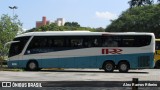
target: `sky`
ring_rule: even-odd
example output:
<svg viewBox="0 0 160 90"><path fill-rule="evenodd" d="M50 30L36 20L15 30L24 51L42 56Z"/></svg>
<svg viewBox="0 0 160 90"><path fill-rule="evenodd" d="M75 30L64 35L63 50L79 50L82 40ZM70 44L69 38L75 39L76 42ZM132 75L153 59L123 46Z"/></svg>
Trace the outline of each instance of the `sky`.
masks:
<svg viewBox="0 0 160 90"><path fill-rule="evenodd" d="M0 16L3 14L7 14L11 16L13 16L13 10L9 9L9 6L16 6L19 8L14 10L14 13L18 15L19 20L23 23L23 29L27 29L27 30L35 27L36 21L41 21L43 16L46 16L47 20L54 21L58 18L64 18L66 22L78 22L81 26L86 27L90 27L95 28L102 27L104 28L111 23L110 20L113 20L117 18L121 13L129 8L128 0L0 0Z"/></svg>

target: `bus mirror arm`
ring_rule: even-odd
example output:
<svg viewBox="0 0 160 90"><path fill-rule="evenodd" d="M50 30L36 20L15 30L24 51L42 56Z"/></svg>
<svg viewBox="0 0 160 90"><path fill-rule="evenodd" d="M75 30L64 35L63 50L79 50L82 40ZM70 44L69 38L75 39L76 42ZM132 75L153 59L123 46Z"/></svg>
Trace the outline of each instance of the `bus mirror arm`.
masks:
<svg viewBox="0 0 160 90"><path fill-rule="evenodd" d="M4 47L5 49L7 45L14 43L21 42L19 41L12 41L5 43Z"/></svg>

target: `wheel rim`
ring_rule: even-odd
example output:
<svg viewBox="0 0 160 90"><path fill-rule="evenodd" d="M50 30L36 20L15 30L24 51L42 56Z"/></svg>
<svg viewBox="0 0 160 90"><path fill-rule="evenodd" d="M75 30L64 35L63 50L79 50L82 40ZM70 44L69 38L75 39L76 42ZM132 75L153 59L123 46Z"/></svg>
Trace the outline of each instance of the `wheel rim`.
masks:
<svg viewBox="0 0 160 90"><path fill-rule="evenodd" d="M109 63L107 64L106 65L106 69L107 71L111 71L113 69L113 65Z"/></svg>
<svg viewBox="0 0 160 90"><path fill-rule="evenodd" d="M121 64L120 68L122 71L126 71L127 69L127 65L125 64Z"/></svg>
<svg viewBox="0 0 160 90"><path fill-rule="evenodd" d="M35 69L36 68L36 64L32 62L29 64L29 68L31 69Z"/></svg>

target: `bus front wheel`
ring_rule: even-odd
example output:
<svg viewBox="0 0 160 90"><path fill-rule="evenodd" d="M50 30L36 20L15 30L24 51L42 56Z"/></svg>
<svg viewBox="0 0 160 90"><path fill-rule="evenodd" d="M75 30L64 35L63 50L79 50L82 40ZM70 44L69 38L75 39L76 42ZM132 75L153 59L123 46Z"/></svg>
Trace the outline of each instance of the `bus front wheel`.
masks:
<svg viewBox="0 0 160 90"><path fill-rule="evenodd" d="M37 61L29 61L27 65L27 70L31 71L35 71L38 70L38 65Z"/></svg>
<svg viewBox="0 0 160 90"><path fill-rule="evenodd" d="M126 62L120 62L118 66L119 66L119 72L123 72L122 73L128 72L129 68L129 64Z"/></svg>
<svg viewBox="0 0 160 90"><path fill-rule="evenodd" d="M109 61L107 62L105 62L103 66L103 68L105 71L106 72L113 72L113 71L115 67L114 63Z"/></svg>

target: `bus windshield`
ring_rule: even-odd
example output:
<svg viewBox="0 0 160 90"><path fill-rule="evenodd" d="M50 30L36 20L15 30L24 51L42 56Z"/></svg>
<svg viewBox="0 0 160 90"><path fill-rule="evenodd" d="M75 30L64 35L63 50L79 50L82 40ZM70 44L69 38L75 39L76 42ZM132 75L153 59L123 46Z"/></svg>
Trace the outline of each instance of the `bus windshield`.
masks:
<svg viewBox="0 0 160 90"><path fill-rule="evenodd" d="M20 42L11 43L11 44L8 57L14 56L20 54L22 51L25 45L29 39L29 37L27 36L25 37L19 37L14 39L13 41L18 41Z"/></svg>

